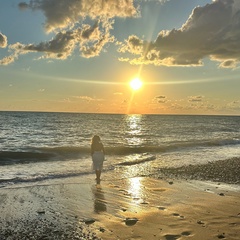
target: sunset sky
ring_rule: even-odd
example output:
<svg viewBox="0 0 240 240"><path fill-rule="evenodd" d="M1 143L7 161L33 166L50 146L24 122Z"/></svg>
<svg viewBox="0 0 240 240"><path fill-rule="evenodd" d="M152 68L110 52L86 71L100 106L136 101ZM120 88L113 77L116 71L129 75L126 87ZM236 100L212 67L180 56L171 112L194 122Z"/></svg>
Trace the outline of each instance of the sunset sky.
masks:
<svg viewBox="0 0 240 240"><path fill-rule="evenodd" d="M0 110L72 112L113 113L170 114L219 114L240 115L240 0L234 0L52 0L9 0L0 2ZM142 80L143 86L138 90L132 90L128 82L137 77Z"/></svg>

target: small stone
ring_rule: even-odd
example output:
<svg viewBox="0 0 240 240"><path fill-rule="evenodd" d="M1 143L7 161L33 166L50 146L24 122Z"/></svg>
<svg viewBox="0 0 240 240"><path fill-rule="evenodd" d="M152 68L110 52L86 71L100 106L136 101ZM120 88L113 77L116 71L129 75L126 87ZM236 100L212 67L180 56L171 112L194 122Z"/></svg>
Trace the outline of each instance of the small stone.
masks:
<svg viewBox="0 0 240 240"><path fill-rule="evenodd" d="M204 224L204 222L200 220L198 220L197 223L200 224Z"/></svg>
<svg viewBox="0 0 240 240"><path fill-rule="evenodd" d="M225 196L225 194L223 193L219 193L220 196Z"/></svg>
<svg viewBox="0 0 240 240"><path fill-rule="evenodd" d="M161 210L165 210L167 208L159 206L158 209Z"/></svg>
<svg viewBox="0 0 240 240"><path fill-rule="evenodd" d="M191 232L187 231L185 231L181 233L181 235L186 236L190 236L191 234Z"/></svg>
<svg viewBox="0 0 240 240"><path fill-rule="evenodd" d="M172 185L173 183L173 181L170 181L169 184Z"/></svg>
<svg viewBox="0 0 240 240"><path fill-rule="evenodd" d="M181 216L177 213L173 213L173 216Z"/></svg>
<svg viewBox="0 0 240 240"><path fill-rule="evenodd" d="M138 219L136 218L126 218L125 220L125 224L129 226L135 225L137 223Z"/></svg>
<svg viewBox="0 0 240 240"><path fill-rule="evenodd" d="M102 227L101 227L98 229L102 232L105 232L105 229Z"/></svg>
<svg viewBox="0 0 240 240"><path fill-rule="evenodd" d="M219 234L217 237L220 239L226 238L225 237L224 232L223 234Z"/></svg>
<svg viewBox="0 0 240 240"><path fill-rule="evenodd" d="M84 223L89 225L95 222L95 219L88 219L84 220Z"/></svg>
<svg viewBox="0 0 240 240"><path fill-rule="evenodd" d="M45 214L45 211L43 210L38 210L37 213L40 214Z"/></svg>
<svg viewBox="0 0 240 240"><path fill-rule="evenodd" d="M138 197L134 197L133 200L139 200L141 198Z"/></svg>

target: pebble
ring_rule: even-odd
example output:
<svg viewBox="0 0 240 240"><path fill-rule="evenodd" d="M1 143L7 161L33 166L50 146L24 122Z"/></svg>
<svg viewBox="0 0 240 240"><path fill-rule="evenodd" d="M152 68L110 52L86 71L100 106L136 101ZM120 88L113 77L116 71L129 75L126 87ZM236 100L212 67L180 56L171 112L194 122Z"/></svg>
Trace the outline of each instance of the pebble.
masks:
<svg viewBox="0 0 240 240"><path fill-rule="evenodd" d="M225 235L224 234L220 234L217 236L220 240L221 239L225 238Z"/></svg>
<svg viewBox="0 0 240 240"><path fill-rule="evenodd" d="M137 223L138 219L136 218L126 218L125 220L125 224L129 226L135 225Z"/></svg>
<svg viewBox="0 0 240 240"><path fill-rule="evenodd" d="M84 223L89 225L94 223L95 221L95 219L87 219L83 221L85 222Z"/></svg>
<svg viewBox="0 0 240 240"><path fill-rule="evenodd" d="M167 208L163 207L161 207L161 206L157 208L160 210L165 210Z"/></svg>
<svg viewBox="0 0 240 240"><path fill-rule="evenodd" d="M38 210L37 213L40 214L45 214L45 211L43 210Z"/></svg>

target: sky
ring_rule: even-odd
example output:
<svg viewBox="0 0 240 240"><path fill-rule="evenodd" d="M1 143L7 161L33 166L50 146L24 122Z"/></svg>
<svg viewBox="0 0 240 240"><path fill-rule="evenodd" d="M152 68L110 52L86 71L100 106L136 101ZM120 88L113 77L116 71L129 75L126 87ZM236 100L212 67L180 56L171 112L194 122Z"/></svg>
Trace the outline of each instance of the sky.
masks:
<svg viewBox="0 0 240 240"><path fill-rule="evenodd" d="M9 0L0 2L0 111L33 111L138 114L181 114L240 115L240 0L55 0ZM142 80L142 87L137 90L133 90L128 83L135 78Z"/></svg>

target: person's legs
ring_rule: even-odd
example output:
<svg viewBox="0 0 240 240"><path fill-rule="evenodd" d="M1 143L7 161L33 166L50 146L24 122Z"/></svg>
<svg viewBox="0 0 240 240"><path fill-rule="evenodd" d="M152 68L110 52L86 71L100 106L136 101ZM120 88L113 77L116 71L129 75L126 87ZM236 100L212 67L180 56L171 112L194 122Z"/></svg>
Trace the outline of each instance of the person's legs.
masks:
<svg viewBox="0 0 240 240"><path fill-rule="evenodd" d="M97 179L100 179L101 174L101 170L96 170L96 175Z"/></svg>
<svg viewBox="0 0 240 240"><path fill-rule="evenodd" d="M96 177L97 183L100 183L101 170L97 170L95 171L96 173Z"/></svg>

